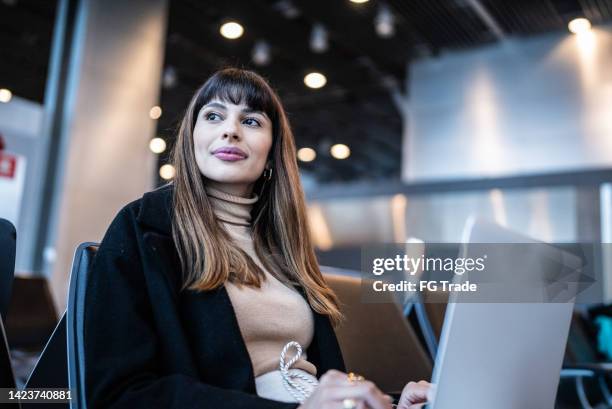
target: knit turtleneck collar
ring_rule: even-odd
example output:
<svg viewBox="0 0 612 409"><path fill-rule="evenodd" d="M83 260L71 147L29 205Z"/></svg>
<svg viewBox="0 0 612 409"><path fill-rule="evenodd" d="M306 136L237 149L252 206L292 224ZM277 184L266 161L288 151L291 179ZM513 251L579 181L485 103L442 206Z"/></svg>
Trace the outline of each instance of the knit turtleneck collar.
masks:
<svg viewBox="0 0 612 409"><path fill-rule="evenodd" d="M205 188L207 193L210 198L215 214L218 219L228 223L244 226L250 226L251 222L251 211L254 203L258 201L258 197L255 193L252 198L247 198L233 195L211 187L207 185Z"/></svg>

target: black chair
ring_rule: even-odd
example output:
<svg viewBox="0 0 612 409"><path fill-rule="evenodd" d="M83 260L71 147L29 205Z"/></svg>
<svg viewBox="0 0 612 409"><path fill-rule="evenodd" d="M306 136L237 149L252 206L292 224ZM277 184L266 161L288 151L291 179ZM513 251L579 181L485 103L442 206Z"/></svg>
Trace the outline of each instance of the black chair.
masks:
<svg viewBox="0 0 612 409"><path fill-rule="evenodd" d="M3 324L1 317L0 318L0 388L16 388L16 384L14 374L12 368L11 360ZM3 408L13 408L18 409L22 407L18 401L17 403L11 404L5 403L0 405Z"/></svg>
<svg viewBox="0 0 612 409"><path fill-rule="evenodd" d="M561 378L574 380L576 393L582 409L607 408L612 408L612 393L608 386L608 382L611 378L612 372L612 362L606 361L606 357L601 356L596 347L597 342L596 331L593 327L590 310L580 311L576 310L573 315L563 368L561 374ZM592 407L591 401L599 401L598 405ZM587 379L591 387L589 392L586 383ZM592 386L597 386L597 390L593 390Z"/></svg>
<svg viewBox="0 0 612 409"><path fill-rule="evenodd" d="M16 231L12 223L7 220L0 218L0 315L5 323L11 294L14 276L16 244Z"/></svg>
<svg viewBox="0 0 612 409"><path fill-rule="evenodd" d="M66 316L64 314L51 335L25 385L26 388L68 388L68 376L66 346ZM25 401L21 404L23 409L68 409L68 403L30 403Z"/></svg>
<svg viewBox="0 0 612 409"><path fill-rule="evenodd" d="M16 386L14 375L13 373L11 361L8 344L6 337L3 323L0 317L0 388L15 388Z"/></svg>
<svg viewBox="0 0 612 409"><path fill-rule="evenodd" d="M71 274L67 308L66 315L67 331L68 365L68 380L69 386L74 395L71 401L71 409L86 409L84 367L85 369L84 355L83 330L84 319L85 301L88 274L100 244L90 242L79 245L75 253Z"/></svg>
<svg viewBox="0 0 612 409"><path fill-rule="evenodd" d="M0 388L16 388L15 378L12 367L10 354L4 326L10 301L14 276L16 244L16 231L12 223L7 220L0 218ZM4 404L8 407L20 408L19 402L15 404Z"/></svg>
<svg viewBox="0 0 612 409"><path fill-rule="evenodd" d="M43 351L26 385L29 388L70 388L72 394L70 404L53 404L48 407L59 408L86 409L84 378L83 321L86 285L88 272L98 248L98 244L86 242L78 246L74 256L71 273L67 309L55 329ZM40 403L32 408L43 408Z"/></svg>

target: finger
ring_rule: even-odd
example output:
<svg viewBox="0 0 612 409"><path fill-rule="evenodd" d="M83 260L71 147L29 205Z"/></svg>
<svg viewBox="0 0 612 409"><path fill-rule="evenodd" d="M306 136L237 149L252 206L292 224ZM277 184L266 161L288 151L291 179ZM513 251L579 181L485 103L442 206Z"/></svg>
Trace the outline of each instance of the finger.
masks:
<svg viewBox="0 0 612 409"><path fill-rule="evenodd" d="M371 382L367 381L363 381L345 386L336 386L328 387L326 391L326 400L337 401L341 401L348 398L365 401L370 409L387 409L391 408L390 401L385 398L384 394Z"/></svg>
<svg viewBox="0 0 612 409"><path fill-rule="evenodd" d="M324 374L323 374L319 380L320 385L321 384L336 384L340 383L344 380L348 380L348 375L345 373L332 369L333 370L329 370Z"/></svg>
<svg viewBox="0 0 612 409"><path fill-rule="evenodd" d="M405 403L419 403L427 401L428 392L432 385L426 382L422 383L409 382L405 387L402 393L402 400L408 401Z"/></svg>

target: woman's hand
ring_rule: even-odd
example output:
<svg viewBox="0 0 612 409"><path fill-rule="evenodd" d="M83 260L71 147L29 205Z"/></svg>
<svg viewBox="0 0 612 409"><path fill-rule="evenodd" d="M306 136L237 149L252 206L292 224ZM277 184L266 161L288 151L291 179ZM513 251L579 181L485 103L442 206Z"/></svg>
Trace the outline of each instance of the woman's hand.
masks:
<svg viewBox="0 0 612 409"><path fill-rule="evenodd" d="M391 397L383 393L371 382L366 380L350 382L346 373L335 370L330 370L320 377L319 383L310 396L298 409L343 409L343 399L352 399L357 403L356 409L391 409Z"/></svg>
<svg viewBox="0 0 612 409"><path fill-rule="evenodd" d="M431 383L424 381L417 382L410 382L406 384L403 390L398 404L397 405L397 409L416 409L420 408L431 399L431 395L433 391Z"/></svg>

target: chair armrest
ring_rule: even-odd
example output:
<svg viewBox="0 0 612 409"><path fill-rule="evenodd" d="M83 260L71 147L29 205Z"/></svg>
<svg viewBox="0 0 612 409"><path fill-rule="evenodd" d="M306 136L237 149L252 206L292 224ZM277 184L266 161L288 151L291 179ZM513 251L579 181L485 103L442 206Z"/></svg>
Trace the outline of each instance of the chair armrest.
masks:
<svg viewBox="0 0 612 409"><path fill-rule="evenodd" d="M562 376L564 371L589 371L597 375L604 375L612 373L612 362L604 362L600 363L583 363L568 365L564 366L562 370ZM584 375L578 375L581 376L586 376Z"/></svg>
<svg viewBox="0 0 612 409"><path fill-rule="evenodd" d="M584 378L593 378L597 379L600 390L608 407L612 407L612 395L609 390L605 377L612 372L612 363L587 363L581 364L566 365L561 371L560 378L574 378L576 385L576 390L582 409L591 409L593 408L589 402L585 389L584 382Z"/></svg>

